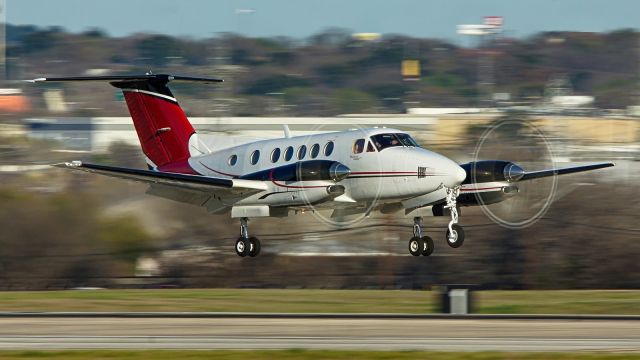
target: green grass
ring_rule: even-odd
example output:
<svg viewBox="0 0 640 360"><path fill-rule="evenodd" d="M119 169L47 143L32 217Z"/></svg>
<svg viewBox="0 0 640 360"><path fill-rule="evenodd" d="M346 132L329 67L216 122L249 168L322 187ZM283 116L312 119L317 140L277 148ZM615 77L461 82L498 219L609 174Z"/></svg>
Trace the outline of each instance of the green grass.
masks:
<svg viewBox="0 0 640 360"><path fill-rule="evenodd" d="M597 360L601 359L614 360L640 359L640 354L624 353L613 354L609 353L537 353L477 352L473 353L449 352L388 351L325 351L303 350L259 351L176 351L169 350L165 351L152 350L132 351L110 350L80 350L76 351L0 351L0 359L98 359L129 359L133 360L142 359L185 359L190 360L207 359L228 360L251 359L261 360L274 359L292 360L313 359L371 359L378 360L397 359L402 360L419 359L442 360L464 359L475 360L530 360L534 359L563 360L576 359Z"/></svg>
<svg viewBox="0 0 640 360"><path fill-rule="evenodd" d="M285 290L263 289L170 289L164 290L85 290L18 292L0 292L0 311L200 311L223 312L285 312L320 313L325 312L352 313L430 313L438 311L435 293L427 291L387 290ZM482 291L476 293L476 311L480 313L541 314L625 314L640 315L640 291Z"/></svg>
<svg viewBox="0 0 640 360"><path fill-rule="evenodd" d="M640 315L640 291L602 291L591 290L587 291L487 291L479 293L478 312L485 313L506 314L621 314Z"/></svg>

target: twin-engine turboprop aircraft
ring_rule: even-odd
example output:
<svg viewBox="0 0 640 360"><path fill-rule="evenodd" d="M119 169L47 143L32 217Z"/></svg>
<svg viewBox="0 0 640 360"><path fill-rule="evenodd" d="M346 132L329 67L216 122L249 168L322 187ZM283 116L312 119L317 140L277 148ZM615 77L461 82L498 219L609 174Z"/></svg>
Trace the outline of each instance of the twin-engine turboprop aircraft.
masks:
<svg viewBox="0 0 640 360"><path fill-rule="evenodd" d="M102 81L122 90L150 170L126 168L84 163L75 161L55 166L148 183L148 194L204 207L212 213L230 213L231 217L240 219L240 235L234 247L238 255L254 257L260 253L260 241L249 234L247 219L257 217L285 217L298 211L332 209L334 216L368 213L372 211L393 212L404 211L405 215L414 217L413 237L409 240L409 252L415 256L432 254L434 248L433 239L422 234L422 216L451 216L445 239L455 249L464 243L464 230L458 223L458 207L500 202L517 193L516 182L607 167L613 163L601 163L584 166L528 172L510 161L480 161L459 165L451 159L423 148L408 133L388 128L361 129L291 137L286 126L284 139L258 140L232 136L198 134L193 128L167 85L170 81L186 81L212 83L223 81L218 79L157 74L129 76L38 78L31 82Z"/></svg>

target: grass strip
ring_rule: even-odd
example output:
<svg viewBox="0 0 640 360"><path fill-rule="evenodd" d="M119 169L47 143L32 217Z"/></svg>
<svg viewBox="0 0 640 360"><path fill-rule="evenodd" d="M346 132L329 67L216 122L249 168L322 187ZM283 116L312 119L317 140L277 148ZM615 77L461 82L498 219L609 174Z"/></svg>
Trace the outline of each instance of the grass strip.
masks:
<svg viewBox="0 0 640 360"><path fill-rule="evenodd" d="M0 292L0 311L164 311L177 312L181 311L234 312L289 312L312 313L433 313L438 311L438 299L434 291L385 290L328 290L306 289L164 289L160 290L78 290L56 291L10 291ZM482 291L476 292L476 313L509 314L617 314L640 315L640 291Z"/></svg>

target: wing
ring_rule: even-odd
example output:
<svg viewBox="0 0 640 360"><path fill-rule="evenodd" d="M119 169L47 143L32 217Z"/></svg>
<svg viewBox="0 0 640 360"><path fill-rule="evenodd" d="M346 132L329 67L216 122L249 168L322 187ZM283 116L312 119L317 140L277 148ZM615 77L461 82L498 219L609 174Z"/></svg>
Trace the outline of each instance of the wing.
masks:
<svg viewBox="0 0 640 360"><path fill-rule="evenodd" d="M216 194L220 196L239 197L246 197L268 189L266 184L262 181L218 178L212 177L180 174L119 167L93 164L86 164L79 161L75 161L68 163L55 164L54 166L67 169L83 171L113 177L140 182L146 183L152 186L161 186L164 188L172 188L176 190L185 190L192 192L207 194Z"/></svg>
<svg viewBox="0 0 640 360"><path fill-rule="evenodd" d="M614 166L615 164L611 162L604 163L596 163L587 165L545 170L540 171L526 172L524 174L518 181L522 181L529 180L546 177L558 175L562 175L593 170L603 168Z"/></svg>

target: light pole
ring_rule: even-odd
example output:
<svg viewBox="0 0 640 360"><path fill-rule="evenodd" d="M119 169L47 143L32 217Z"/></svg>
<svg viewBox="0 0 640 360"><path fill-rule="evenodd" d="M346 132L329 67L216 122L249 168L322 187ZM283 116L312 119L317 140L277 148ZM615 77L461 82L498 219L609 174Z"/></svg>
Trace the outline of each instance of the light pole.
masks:
<svg viewBox="0 0 640 360"><path fill-rule="evenodd" d="M498 16L488 16L484 18L484 24L458 25L457 29L457 33L465 36L478 37L479 41L477 45L478 61L477 89L478 93L478 105L482 108L484 103L490 108L493 104L494 72L494 53L490 50L482 49L487 40L492 40L495 35L502 32L503 18Z"/></svg>
<svg viewBox="0 0 640 360"><path fill-rule="evenodd" d="M248 20L247 31L246 37L250 37L251 33L251 22L250 22L252 14L253 14L257 11L255 9L247 8L236 8L235 12L237 16L238 26L238 33L241 34L242 26L241 27L242 16L246 16Z"/></svg>

